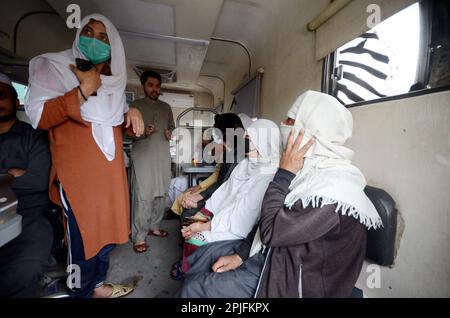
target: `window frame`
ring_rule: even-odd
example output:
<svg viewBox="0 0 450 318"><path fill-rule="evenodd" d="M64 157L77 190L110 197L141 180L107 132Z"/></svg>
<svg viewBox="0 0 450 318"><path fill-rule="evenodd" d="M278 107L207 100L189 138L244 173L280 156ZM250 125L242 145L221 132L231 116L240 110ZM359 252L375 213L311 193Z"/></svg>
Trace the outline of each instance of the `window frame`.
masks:
<svg viewBox="0 0 450 318"><path fill-rule="evenodd" d="M337 69L336 65L338 48L334 51L325 57L323 61L322 74L321 91L335 97L347 108L351 108L397 100L441 92L450 90L450 85L432 88L428 88L380 98L348 104L343 103L337 96L336 92L337 86L336 74L335 73ZM420 6L421 36L419 59L417 66L418 71L417 79L428 85L430 78L431 69L430 68L432 48L431 45L432 38L433 8L433 1L422 0L418 2Z"/></svg>

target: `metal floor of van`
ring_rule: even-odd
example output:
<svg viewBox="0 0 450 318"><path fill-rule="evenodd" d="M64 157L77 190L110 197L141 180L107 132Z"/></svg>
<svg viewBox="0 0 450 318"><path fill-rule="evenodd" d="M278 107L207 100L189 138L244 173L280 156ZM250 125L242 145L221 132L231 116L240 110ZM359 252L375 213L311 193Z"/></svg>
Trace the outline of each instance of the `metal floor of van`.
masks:
<svg viewBox="0 0 450 318"><path fill-rule="evenodd" d="M169 236L162 238L151 236L146 237L149 248L146 253L139 254L135 253L131 242L116 247L110 254L110 266L107 279L107 282L127 284L136 281L138 286L135 291L126 297L131 298L173 298L178 290L181 286L181 282L173 280L170 276L171 265L181 257L181 239L179 227L179 220L175 219L171 220L163 220L162 225L162 229L169 231Z"/></svg>

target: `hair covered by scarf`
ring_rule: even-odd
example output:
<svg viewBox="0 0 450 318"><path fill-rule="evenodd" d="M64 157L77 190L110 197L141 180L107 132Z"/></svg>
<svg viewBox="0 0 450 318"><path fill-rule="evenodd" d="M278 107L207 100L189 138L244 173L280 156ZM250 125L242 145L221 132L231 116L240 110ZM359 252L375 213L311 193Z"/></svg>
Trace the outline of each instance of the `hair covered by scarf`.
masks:
<svg viewBox="0 0 450 318"><path fill-rule="evenodd" d="M360 170L351 163L353 152L344 145L352 136L353 122L351 113L336 99L329 95L313 91L307 91L298 98L288 113L288 117L294 116L296 130L305 129L305 136L315 137L316 141L311 150L305 158L304 165L301 171L296 176L289 187L290 191L285 200L285 204L289 209L300 199L303 206L321 207L325 205L337 204L336 212L354 217L368 228L377 228L382 225L381 219L372 203L364 192L366 181Z"/></svg>
<svg viewBox="0 0 450 318"><path fill-rule="evenodd" d="M92 124L92 135L97 145L109 161L114 160L116 147L114 139L113 127L121 125L124 119L124 115L128 110L125 95L125 89L127 82L126 62L124 48L119 33L112 23L105 16L98 14L91 14L82 20L71 49L56 53L48 53L35 57L30 61L29 70L30 75L25 107L26 112L34 128L38 126L43 110L46 101L63 95L80 84L77 78L68 66L75 63L76 58L87 59L78 48L79 39L82 28L92 20L100 21L104 24L111 48L111 56L110 65L111 76L100 75L102 83L101 87L97 90L97 96L90 96L86 102L81 105L81 117Z"/></svg>

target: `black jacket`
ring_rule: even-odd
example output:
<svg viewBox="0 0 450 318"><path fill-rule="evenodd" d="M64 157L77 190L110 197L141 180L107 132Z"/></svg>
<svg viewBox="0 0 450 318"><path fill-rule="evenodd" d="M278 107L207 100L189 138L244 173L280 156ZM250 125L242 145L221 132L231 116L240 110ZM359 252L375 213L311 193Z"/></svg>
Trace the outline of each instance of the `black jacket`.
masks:
<svg viewBox="0 0 450 318"><path fill-rule="evenodd" d="M303 208L300 200L290 210L284 206L285 197L289 192L289 186L295 175L288 171L279 169L267 191L262 205L261 218L259 225L262 243L269 248L257 293L257 297L269 298L326 297L350 297L353 289L361 271L366 251L366 229L359 221L352 217L342 215L335 212L336 205L327 205L321 208ZM235 251L244 261L248 258L257 226Z"/></svg>
<svg viewBox="0 0 450 318"><path fill-rule="evenodd" d="M28 124L17 120L9 131L0 135L0 173L5 174L12 168L24 169L27 172L22 176L15 178L12 183L12 189L15 193L18 199L18 207L17 212L23 215L24 220L29 217L34 217L28 212L36 207L48 207L50 203L48 191L49 191L49 177L51 165L51 161L48 138L47 134L40 130L35 130Z"/></svg>

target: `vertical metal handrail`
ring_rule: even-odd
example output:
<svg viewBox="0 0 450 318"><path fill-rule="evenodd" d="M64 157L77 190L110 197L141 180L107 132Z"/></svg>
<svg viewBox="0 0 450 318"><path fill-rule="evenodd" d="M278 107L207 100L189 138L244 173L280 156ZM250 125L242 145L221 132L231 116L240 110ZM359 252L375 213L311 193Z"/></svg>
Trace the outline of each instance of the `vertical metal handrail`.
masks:
<svg viewBox="0 0 450 318"><path fill-rule="evenodd" d="M211 108L192 107L187 109L177 116L176 123L176 128L180 128L180 124L181 118L190 112L195 111L202 111L211 112L214 114L218 114L218 113L215 109ZM176 129L176 163L175 161L176 167L176 176L177 178L180 174L181 170L181 165L179 162L179 140L180 138L179 129Z"/></svg>

